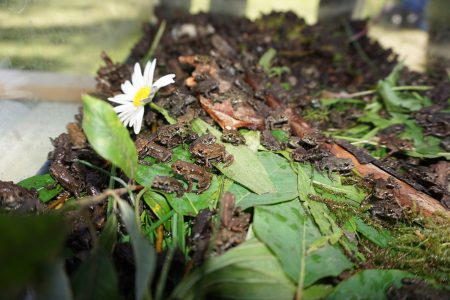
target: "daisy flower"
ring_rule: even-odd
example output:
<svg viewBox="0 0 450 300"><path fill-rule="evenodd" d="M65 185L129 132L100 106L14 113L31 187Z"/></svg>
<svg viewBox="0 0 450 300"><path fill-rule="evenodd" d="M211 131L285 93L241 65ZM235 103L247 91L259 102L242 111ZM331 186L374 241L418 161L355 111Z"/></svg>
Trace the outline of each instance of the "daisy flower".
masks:
<svg viewBox="0 0 450 300"><path fill-rule="evenodd" d="M133 127L135 135L139 133L141 129L144 112L144 105L151 102L157 91L161 88L175 82L174 80L175 74L166 75L153 82L153 78L156 65L156 58L151 63L148 61L142 74L140 64L136 63L134 67L134 71L132 75L131 82L128 80L121 85L122 92L124 93L108 98L109 101L120 104L113 108L125 126Z"/></svg>

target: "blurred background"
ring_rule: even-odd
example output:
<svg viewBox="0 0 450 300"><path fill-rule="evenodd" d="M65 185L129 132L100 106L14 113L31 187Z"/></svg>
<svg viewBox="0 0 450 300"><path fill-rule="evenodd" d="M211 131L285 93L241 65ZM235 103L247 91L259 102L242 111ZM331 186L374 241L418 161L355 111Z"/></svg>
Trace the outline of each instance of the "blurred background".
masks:
<svg viewBox="0 0 450 300"><path fill-rule="evenodd" d="M0 150L2 154L0 161L0 180L19 180L34 174L46 159L46 155L51 147L48 137L53 137L65 130L65 124L72 120L72 116L77 112L80 93L92 90L95 84L94 80L95 72L102 63L100 56L102 50L106 51L115 62L125 60L131 48L141 35L142 21L154 21L153 6L161 4L169 14L181 9L193 13L209 11L244 16L253 19L271 11L292 11L305 19L311 25L318 21L342 18L370 19L369 35L378 40L385 47L393 48L407 66L414 70L423 71L437 63L448 66L450 51L450 1L446 0L261 0L131 0L124 1L112 0L0 0Z"/></svg>

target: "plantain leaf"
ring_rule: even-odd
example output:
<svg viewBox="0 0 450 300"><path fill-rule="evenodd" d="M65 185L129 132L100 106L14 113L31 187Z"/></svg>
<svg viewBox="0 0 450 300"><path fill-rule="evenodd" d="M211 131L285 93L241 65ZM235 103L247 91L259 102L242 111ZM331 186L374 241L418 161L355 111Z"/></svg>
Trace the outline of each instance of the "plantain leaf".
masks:
<svg viewBox="0 0 450 300"><path fill-rule="evenodd" d="M187 300L200 299L249 299L288 300L293 299L295 291L293 283L287 278L275 256L272 253L264 244L255 239L251 239L220 256L212 258L205 263L203 268L197 270L188 276L177 286L172 295L172 299L183 299Z"/></svg>
<svg viewBox="0 0 450 300"><path fill-rule="evenodd" d="M217 176L213 176L212 178L210 187L205 191L199 194L193 193L184 193L180 198L176 197L176 193L167 194L163 193L173 209L178 213L182 215L196 216L200 210L209 207L213 208L217 202L219 196L220 190L219 180L218 180Z"/></svg>
<svg viewBox="0 0 450 300"><path fill-rule="evenodd" d="M89 142L96 152L105 159L111 161L112 164L118 166L130 179L135 177L137 168L137 152L134 144L129 135L128 131L124 126L117 116L111 105L101 100L88 95L82 95L84 107L83 129Z"/></svg>
<svg viewBox="0 0 450 300"><path fill-rule="evenodd" d="M31 189L33 188L38 191L38 195L40 200L45 203L52 199L64 189L48 174L42 175L36 175L21 181L17 184L20 186L27 189Z"/></svg>
<svg viewBox="0 0 450 300"><path fill-rule="evenodd" d="M147 187L151 186L156 175L165 176L173 176L171 168L171 164L177 160L181 160L189 162L192 162L189 151L182 146L178 146L172 150L172 158L171 162L167 163L163 163L152 157L147 157L143 160L150 164L149 165L143 164L139 164L137 170L136 181L140 184Z"/></svg>
<svg viewBox="0 0 450 300"><path fill-rule="evenodd" d="M226 151L234 157L234 161L230 166L226 167L220 162L213 165L220 170L224 175L237 182L257 194L273 193L276 192L276 188L263 165L254 152L248 147L243 145L235 146L228 144L224 144ZM200 119L195 119L192 124L192 129L198 133L205 133L208 131L216 137L220 142L221 132Z"/></svg>
<svg viewBox="0 0 450 300"><path fill-rule="evenodd" d="M162 195L153 191L149 190L149 191L145 192L143 196L143 198L145 202L151 209L156 216L161 219L162 218L168 214L171 210L171 209L165 197Z"/></svg>
<svg viewBox="0 0 450 300"><path fill-rule="evenodd" d="M330 276L337 276L343 271L352 267L352 264L340 250L338 247L329 245L323 238L319 231L311 219L304 211L298 199L269 206L259 206L255 208L253 227L257 237L266 244L279 260L284 270L291 280L301 286L307 287L322 278ZM323 243L320 246L316 243L322 239Z"/></svg>
<svg viewBox="0 0 450 300"><path fill-rule="evenodd" d="M236 196L236 204L243 209L254 206L277 203L294 199L298 196L297 181L297 176L286 159L274 153L265 151L263 152L258 152L257 157L265 169L271 171L269 176L275 187L277 192L260 195L253 193L248 189L240 185L235 183L230 187L228 191L234 193Z"/></svg>

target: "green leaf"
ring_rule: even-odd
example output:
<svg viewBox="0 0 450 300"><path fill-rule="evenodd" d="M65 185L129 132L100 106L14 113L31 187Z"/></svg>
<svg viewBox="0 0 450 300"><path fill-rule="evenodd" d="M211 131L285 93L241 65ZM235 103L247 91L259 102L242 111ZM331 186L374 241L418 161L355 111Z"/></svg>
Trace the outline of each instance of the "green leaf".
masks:
<svg viewBox="0 0 450 300"><path fill-rule="evenodd" d="M375 299L387 299L386 294L387 289L392 285L399 287L403 278L411 278L415 276L410 273L398 270L364 270L354 275L336 286L332 292L328 295L327 300L352 300Z"/></svg>
<svg viewBox="0 0 450 300"><path fill-rule="evenodd" d="M160 219L167 215L171 210L171 209L165 197L162 195L153 191L149 190L148 191L144 193L143 198L145 202L151 209L156 216Z"/></svg>
<svg viewBox="0 0 450 300"><path fill-rule="evenodd" d="M188 276L177 286L172 295L172 298L190 300L207 298L208 299L218 298L225 299L259 299L288 300L293 299L295 291L294 285L285 275L278 261L267 247L256 239L251 239L220 256L209 259L204 265L204 267L195 271Z"/></svg>
<svg viewBox="0 0 450 300"><path fill-rule="evenodd" d="M314 220L320 231L327 239L331 244L335 244L340 238L343 234L343 231L339 228L334 220L331 216L331 213L326 205L322 203L316 201L308 200L305 204L308 208Z"/></svg>
<svg viewBox="0 0 450 300"><path fill-rule="evenodd" d="M276 189L269 176L266 170L256 155L251 149L244 145L234 146L230 144L224 144L226 151L234 157L233 163L229 167L224 167L222 163L217 163L213 165L220 170L224 175L246 187L257 194L274 193ZM208 131L216 137L219 142L221 137L221 132L200 119L195 119L192 124L192 129L198 133L205 133Z"/></svg>
<svg viewBox="0 0 450 300"><path fill-rule="evenodd" d="M352 220L353 219L356 225L356 230L360 233L370 241L383 248L386 248L393 237L389 234L389 232L385 230L381 231L376 230L375 228L364 223L361 219L357 217L353 217Z"/></svg>
<svg viewBox="0 0 450 300"><path fill-rule="evenodd" d="M253 193L248 189L235 183L230 187L228 191L236 195L236 204L243 209L253 206L271 204L291 200L298 196L297 181L297 176L286 159L274 153L265 151L263 152L258 152L256 156L266 170L270 170L269 176L275 187L276 192L259 195ZM258 179L260 175L253 175Z"/></svg>
<svg viewBox="0 0 450 300"><path fill-rule="evenodd" d="M117 236L118 226L117 218L115 214L110 214L104 226L101 234L99 240L99 244L103 249L106 253L112 253L115 244L117 240Z"/></svg>
<svg viewBox="0 0 450 300"><path fill-rule="evenodd" d="M63 261L58 261L60 262L50 264L43 268L43 274L41 278L44 281L39 283L37 286L33 286L36 293L35 299L40 300L52 300L69 299L73 299L72 292L67 274L66 274Z"/></svg>
<svg viewBox="0 0 450 300"><path fill-rule="evenodd" d="M260 147L260 131L253 131L241 129L240 132L245 139L246 143L246 146L250 148L253 152L257 152Z"/></svg>
<svg viewBox="0 0 450 300"><path fill-rule="evenodd" d="M182 197L178 198L175 193L169 194L163 193L173 209L178 213L182 215L196 216L201 209L209 207L213 208L213 204L217 202L219 195L220 191L220 187L218 178L214 175L211 181L211 186L205 191L199 194L193 193L184 193Z"/></svg>
<svg viewBox="0 0 450 300"><path fill-rule="evenodd" d="M177 121L175 118L171 117L169 112L165 109L157 105L153 102L150 102L150 107L163 115L167 122L172 125L177 123Z"/></svg>
<svg viewBox="0 0 450 300"><path fill-rule="evenodd" d="M120 299L118 287L118 280L116 272L110 256L108 253L101 248L94 250L90 257L85 261L81 265L75 274L72 282L75 299L85 300L94 299Z"/></svg>
<svg viewBox="0 0 450 300"><path fill-rule="evenodd" d="M43 175L36 175L32 177L23 180L18 183L18 185L24 188L29 189L33 188L37 190L39 195L40 200L45 203L52 199L64 189L48 174ZM49 190L48 187L53 187Z"/></svg>
<svg viewBox="0 0 450 300"><path fill-rule="evenodd" d="M317 284L312 286L311 286L303 291L302 294L302 299L305 300L319 300L323 299L329 294L333 291L333 286L329 285L321 284Z"/></svg>
<svg viewBox="0 0 450 300"><path fill-rule="evenodd" d="M135 291L136 299L149 298L149 287L152 282L156 264L156 258L154 249L143 236L140 232L140 230L137 225L133 209L123 200L117 200L120 210L122 219L124 223L130 238L133 250L136 270L135 271Z"/></svg>
<svg viewBox="0 0 450 300"><path fill-rule="evenodd" d="M84 107L83 129L89 142L96 152L105 159L111 161L111 163L119 167L130 179L135 177L137 168L137 154L135 146L129 135L128 131L124 126L113 109L111 105L106 102L87 95L82 96Z"/></svg>
<svg viewBox="0 0 450 300"><path fill-rule="evenodd" d="M8 215L0 215L0 289L2 293L11 290L21 289L34 278L39 277L39 273L43 267L59 258L64 244L66 233L63 218L59 215L48 214L40 216L32 215L28 216Z"/></svg>
<svg viewBox="0 0 450 300"><path fill-rule="evenodd" d="M291 280L295 282L300 286L309 286L318 280L325 277L338 275L343 271L352 267L352 263L344 256L338 247L330 245L326 243L319 247L314 251L306 251L317 241L323 237L313 222L305 213L298 200L290 201L268 206L259 206L255 208L253 227L257 237L266 244L279 260L284 270Z"/></svg>
<svg viewBox="0 0 450 300"><path fill-rule="evenodd" d="M313 174L314 170L312 165L308 163L309 164L306 164L294 163L294 167L297 167L297 180L299 197L301 201L305 201L309 199L309 194L315 195L316 193L312 183Z"/></svg>
<svg viewBox="0 0 450 300"><path fill-rule="evenodd" d="M271 131L276 140L280 143L287 142L288 140L288 135L284 130L280 129L276 129Z"/></svg>
<svg viewBox="0 0 450 300"><path fill-rule="evenodd" d="M398 93L394 91L392 85L385 81L380 81L377 86L377 90L380 95L386 108L390 112L406 112L417 111L423 107L422 101L420 99L409 97L401 97Z"/></svg>
<svg viewBox="0 0 450 300"><path fill-rule="evenodd" d="M274 48L270 48L262 55L258 63L263 69L267 74L269 73L272 63L273 58L275 57L277 52Z"/></svg>
<svg viewBox="0 0 450 300"><path fill-rule="evenodd" d="M388 84L392 86L396 86L398 81L399 80L401 75L401 71L403 70L404 66L402 63L398 63L392 70L390 74L385 78L385 80Z"/></svg>
<svg viewBox="0 0 450 300"><path fill-rule="evenodd" d="M334 176L333 179L328 178L328 175L315 171L313 178L313 185L317 193L324 197L331 198L329 199L344 201L350 204L354 205L359 206L366 196L364 191L352 185L342 185L341 181L339 176Z"/></svg>
<svg viewBox="0 0 450 300"><path fill-rule="evenodd" d="M154 179L156 175L165 176L173 176L171 168L172 163L178 160L184 160L182 161L192 162L189 151L180 145L172 150L172 160L168 163L163 163L154 158L150 157L143 159L147 162L151 163L151 165L139 164L137 170L136 181L140 184L146 187L150 187L152 184Z"/></svg>

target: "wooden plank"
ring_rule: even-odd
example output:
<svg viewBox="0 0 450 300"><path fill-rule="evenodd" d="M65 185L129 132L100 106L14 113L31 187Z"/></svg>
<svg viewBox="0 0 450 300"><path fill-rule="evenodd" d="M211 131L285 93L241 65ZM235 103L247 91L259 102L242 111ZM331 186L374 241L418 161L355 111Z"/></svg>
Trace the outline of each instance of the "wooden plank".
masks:
<svg viewBox="0 0 450 300"><path fill-rule="evenodd" d="M95 81L93 77L87 76L81 76L47 72L15 70L0 70L0 98L16 100L39 100L63 102L80 102L80 94L90 92L95 91Z"/></svg>

